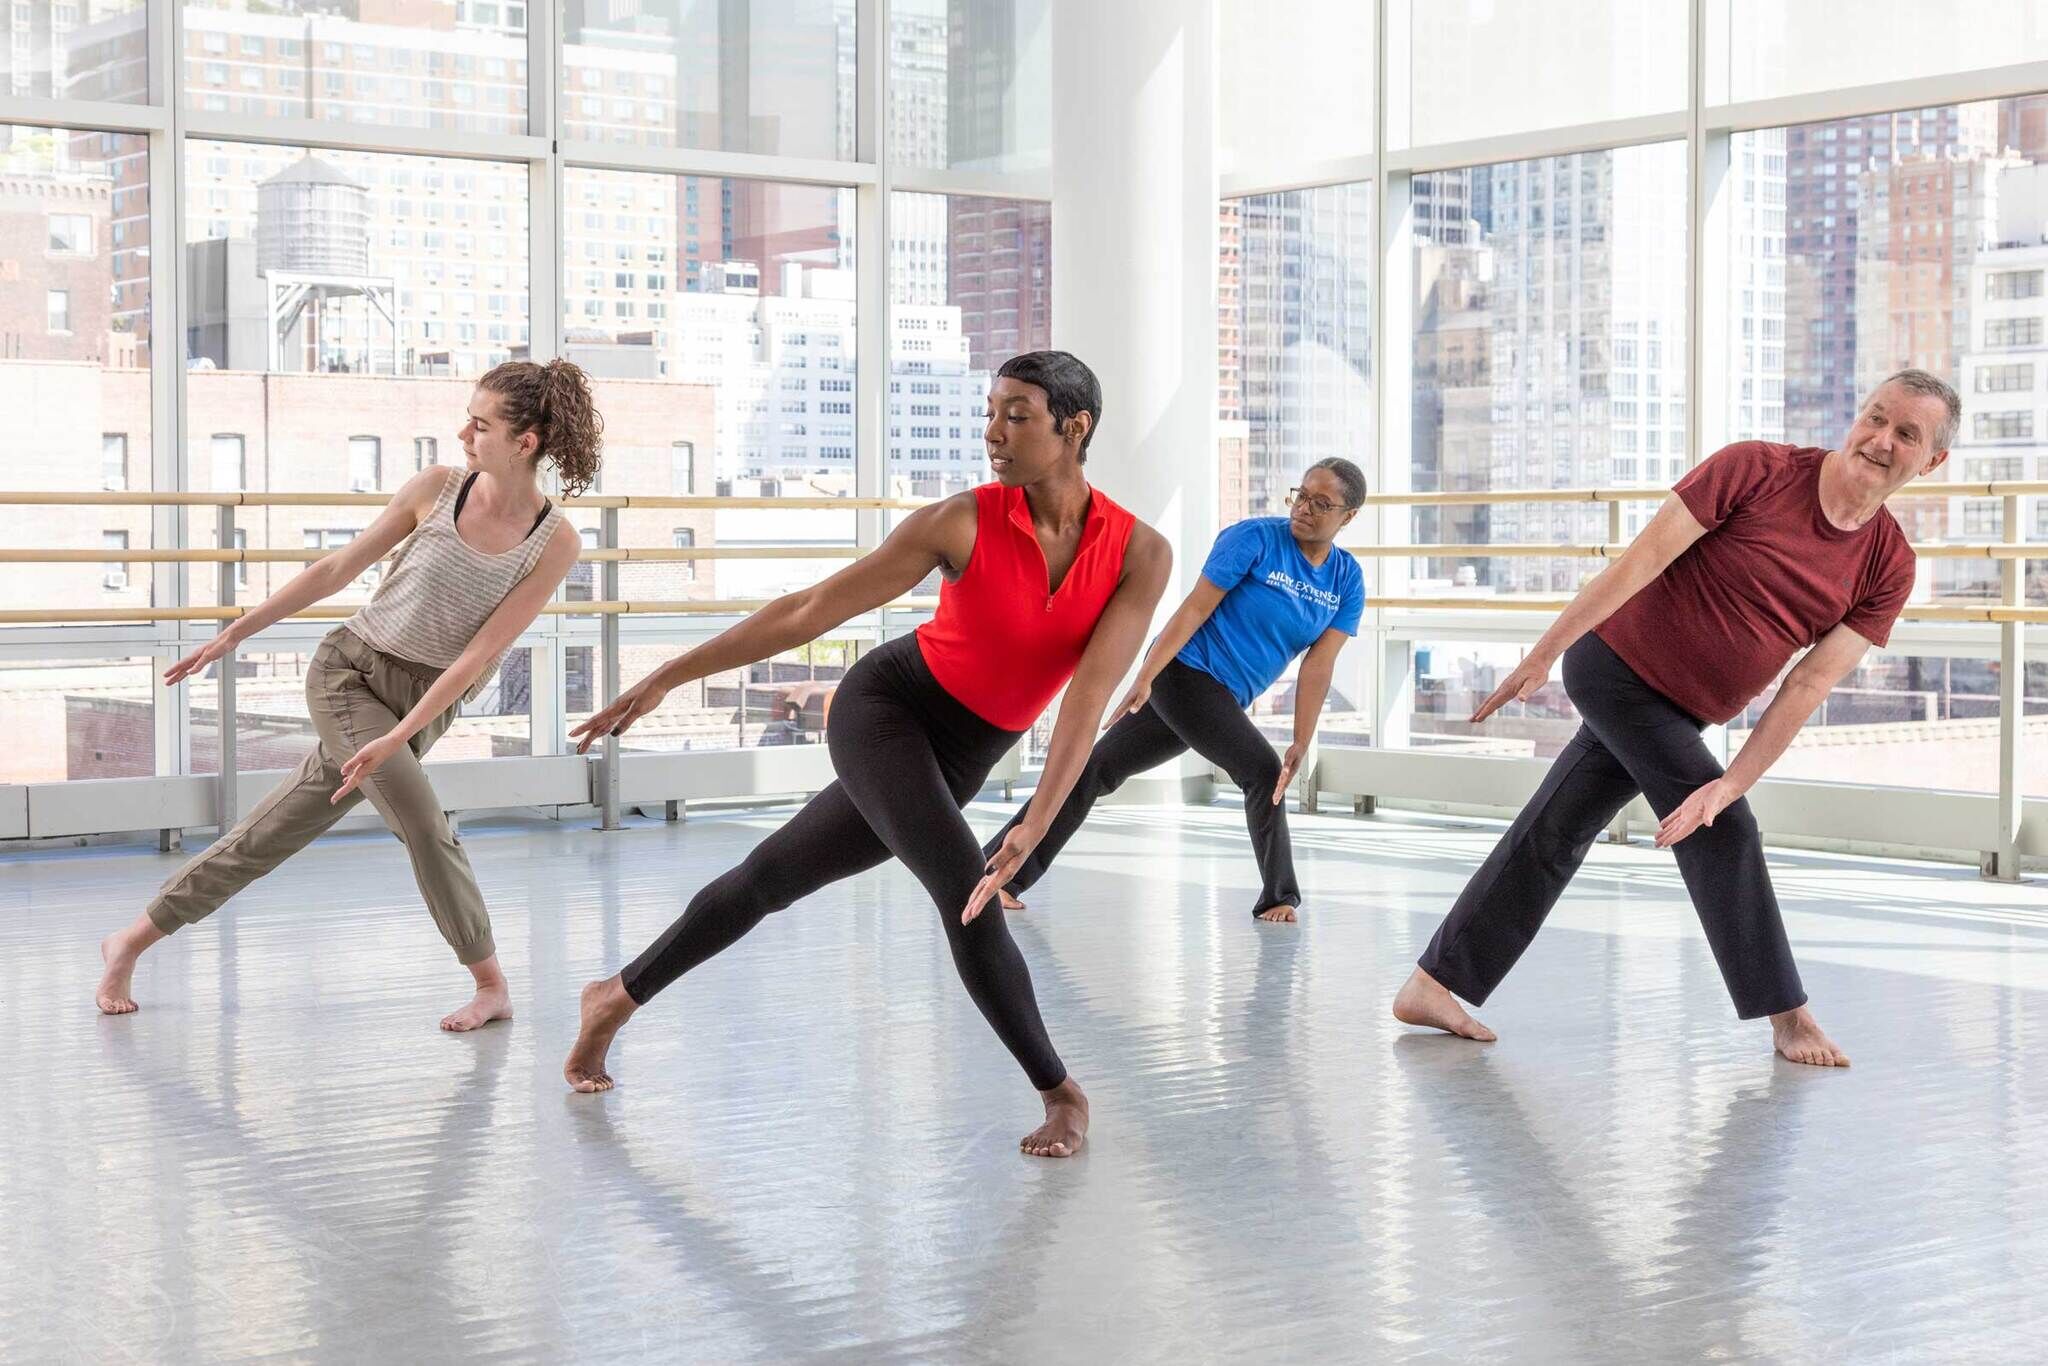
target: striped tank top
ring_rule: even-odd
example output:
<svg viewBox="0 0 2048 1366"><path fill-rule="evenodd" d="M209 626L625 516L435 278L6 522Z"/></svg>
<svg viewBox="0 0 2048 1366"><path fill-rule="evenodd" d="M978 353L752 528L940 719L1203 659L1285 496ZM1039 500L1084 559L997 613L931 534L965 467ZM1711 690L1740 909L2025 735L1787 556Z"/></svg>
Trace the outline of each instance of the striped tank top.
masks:
<svg viewBox="0 0 2048 1366"><path fill-rule="evenodd" d="M523 541L501 554L485 554L461 540L454 516L471 477L452 467L432 510L394 554L369 602L343 624L371 647L404 660L441 669L452 666L505 597L535 566L564 514L551 504ZM504 656L502 651L482 672L463 697L466 702L479 694L496 672Z"/></svg>

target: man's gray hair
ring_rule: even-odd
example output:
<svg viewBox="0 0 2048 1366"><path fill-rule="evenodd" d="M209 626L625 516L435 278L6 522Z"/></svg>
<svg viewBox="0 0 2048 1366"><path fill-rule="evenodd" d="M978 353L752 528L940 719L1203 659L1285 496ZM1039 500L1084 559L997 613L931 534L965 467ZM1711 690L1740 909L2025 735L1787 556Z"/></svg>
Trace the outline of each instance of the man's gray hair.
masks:
<svg viewBox="0 0 2048 1366"><path fill-rule="evenodd" d="M1923 369L1907 368L1890 375L1883 383L1899 385L1915 395L1936 397L1945 405L1945 416L1935 432L1931 448L1937 452L1950 449L1959 432L1961 413L1961 402L1957 391L1943 379Z"/></svg>

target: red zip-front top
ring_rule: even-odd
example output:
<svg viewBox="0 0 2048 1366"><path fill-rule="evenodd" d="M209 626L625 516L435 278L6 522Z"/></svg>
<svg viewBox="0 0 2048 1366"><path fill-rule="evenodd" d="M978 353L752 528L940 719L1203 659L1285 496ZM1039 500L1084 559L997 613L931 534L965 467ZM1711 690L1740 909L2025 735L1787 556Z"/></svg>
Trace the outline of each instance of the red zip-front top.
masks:
<svg viewBox="0 0 2048 1366"><path fill-rule="evenodd" d="M990 724L1014 732L1028 729L1076 669L1095 626L1120 581L1124 557L1136 520L1134 515L1094 488L1075 560L1056 592L1050 591L1049 568L1033 527L1025 490L992 483L975 488L979 528L972 554L959 579L943 583L934 619L916 629L920 652L936 680L948 693Z"/></svg>

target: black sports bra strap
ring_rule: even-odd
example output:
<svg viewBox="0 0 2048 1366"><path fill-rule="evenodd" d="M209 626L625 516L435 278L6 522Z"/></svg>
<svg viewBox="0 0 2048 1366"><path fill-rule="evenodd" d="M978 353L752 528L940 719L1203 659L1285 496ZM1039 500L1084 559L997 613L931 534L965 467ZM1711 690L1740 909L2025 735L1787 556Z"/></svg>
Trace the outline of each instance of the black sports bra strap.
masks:
<svg viewBox="0 0 2048 1366"><path fill-rule="evenodd" d="M459 492L451 517L451 521L458 521L472 487L479 475L479 471L468 475ZM553 510L552 503L544 500L543 506L529 530L529 537L541 527Z"/></svg>

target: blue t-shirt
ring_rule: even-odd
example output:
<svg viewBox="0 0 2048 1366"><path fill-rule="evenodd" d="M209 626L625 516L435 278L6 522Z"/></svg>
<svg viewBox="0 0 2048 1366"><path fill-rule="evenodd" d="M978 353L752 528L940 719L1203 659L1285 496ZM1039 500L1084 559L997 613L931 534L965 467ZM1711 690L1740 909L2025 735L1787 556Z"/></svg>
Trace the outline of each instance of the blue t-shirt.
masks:
<svg viewBox="0 0 2048 1366"><path fill-rule="evenodd" d="M1230 690L1240 705L1248 705L1278 678L1292 659L1313 644L1330 627L1355 636L1364 606L1363 574L1352 554L1334 546L1321 566L1312 566L1301 553L1285 516L1246 519L1222 531L1211 550L1201 574L1226 595L1177 655L1178 661L1213 676Z"/></svg>

